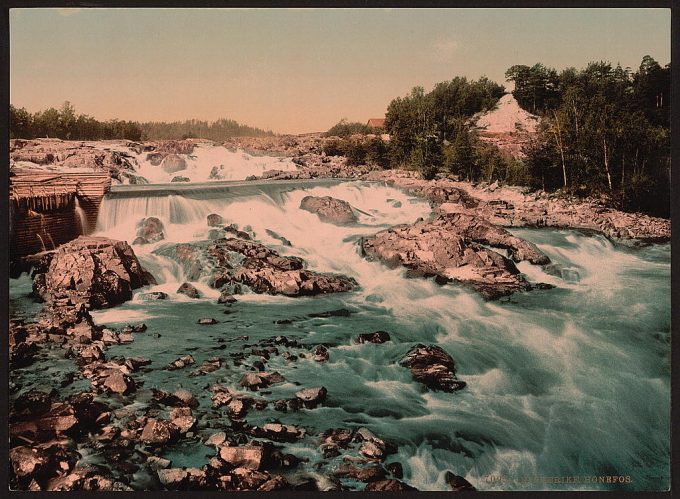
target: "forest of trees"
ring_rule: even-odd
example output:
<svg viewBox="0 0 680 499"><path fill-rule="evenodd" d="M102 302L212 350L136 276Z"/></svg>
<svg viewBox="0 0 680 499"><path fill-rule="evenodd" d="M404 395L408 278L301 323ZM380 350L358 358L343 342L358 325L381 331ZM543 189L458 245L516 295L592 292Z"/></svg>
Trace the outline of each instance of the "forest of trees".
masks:
<svg viewBox="0 0 680 499"><path fill-rule="evenodd" d="M538 63L533 66L514 65L507 70L505 77L515 85L513 95L524 110L540 116L541 122L537 136L524 150L526 156L519 160L480 140L470 122L473 114L492 108L504 93L503 87L483 77L476 82L458 78L438 84L427 94L422 87L415 87L408 96L394 99L388 106L385 129L390 135L390 142L382 146L375 145L375 140L346 139L328 144L326 152L346 155L350 163L361 161L389 168L402 167L419 170L427 179L439 174L452 174L471 181L500 181L552 191L559 190L578 195L606 195L615 206L630 211L640 211L659 216L669 216L670 198L670 64L662 68L651 56L645 56L636 71L604 62L592 62L583 69L568 68L560 72ZM329 131L346 131L348 127L341 122Z"/></svg>
<svg viewBox="0 0 680 499"><path fill-rule="evenodd" d="M41 137L57 138L65 140L98 140L117 139L142 140L142 131L138 123L129 121L113 120L102 122L84 114L76 114L75 109L67 100L60 109L50 108L46 110L30 114L25 108L16 108L10 104L10 111L9 124L10 138L18 138L29 139Z"/></svg>
<svg viewBox="0 0 680 499"><path fill-rule="evenodd" d="M549 190L562 189L579 194L606 193L621 208L632 211L641 211L668 217L670 188L670 64L663 68L651 57L645 56L636 72L603 62L590 63L583 71L569 68L559 73L542 65L510 67L506 76L515 82L514 96L523 108L542 117L538 138L526 151L525 165L530 186Z"/></svg>
<svg viewBox="0 0 680 499"><path fill-rule="evenodd" d="M160 122L148 122L142 123L130 121L112 120L102 122L83 114L77 114L72 104L66 101L60 109L51 108L31 114L24 108L17 108L10 104L10 138L32 139L42 137L58 138L65 140L95 140L126 139L135 141L148 140L199 138L222 141L232 137L273 135L272 131L267 131L239 124L235 120L221 119L213 122L194 120L168 123Z"/></svg>
<svg viewBox="0 0 680 499"><path fill-rule="evenodd" d="M163 122L144 122L138 124L142 131L142 137L146 140L180 139L193 138L201 138L216 141L223 141L231 137L243 137L247 136L251 137L270 136L274 135L273 132L240 124L233 120L227 119L221 119L212 122L197 120L190 120L167 123Z"/></svg>

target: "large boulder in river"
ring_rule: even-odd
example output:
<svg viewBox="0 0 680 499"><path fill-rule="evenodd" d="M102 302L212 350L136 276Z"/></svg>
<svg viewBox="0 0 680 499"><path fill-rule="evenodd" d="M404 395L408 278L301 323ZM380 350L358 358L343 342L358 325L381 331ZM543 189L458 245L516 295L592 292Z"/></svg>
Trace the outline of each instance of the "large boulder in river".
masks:
<svg viewBox="0 0 680 499"><path fill-rule="evenodd" d="M157 242L165 238L163 224L157 217L148 217L141 220L137 225L137 229L135 242L150 243Z"/></svg>
<svg viewBox="0 0 680 499"><path fill-rule="evenodd" d="M156 253L169 257L186 266L188 257L192 263L201 262L197 275L192 275L192 279L207 277L209 286L232 294L240 292L242 286L246 284L254 293L265 294L295 296L308 296L329 293L350 291L357 286L357 282L352 278L338 274L316 272L304 268L304 261L297 257L280 256L277 252L259 243L239 238L220 238L215 240L188 244L181 244L160 249Z"/></svg>
<svg viewBox="0 0 680 499"><path fill-rule="evenodd" d="M224 224L224 220L222 216L218 214L212 213L207 216L207 222L208 226L212 227L216 227Z"/></svg>
<svg viewBox="0 0 680 499"><path fill-rule="evenodd" d="M100 237L90 237L82 236L61 246L52 254L48 266L41 272L35 274L33 287L34 293L50 304L87 304L93 308L108 308L124 302L132 298L132 290L148 284L157 284L152 275L143 269L132 249L126 242Z"/></svg>
<svg viewBox="0 0 680 499"><path fill-rule="evenodd" d="M213 284L241 283L250 287L254 292L273 295L280 294L291 296L314 295L329 293L350 291L358 285L354 279L342 275L320 273L304 269L304 263L300 258L279 256L277 252L257 243L234 238L216 240L208 247L208 253L227 264L226 268L212 280ZM227 265L230 261L238 265Z"/></svg>
<svg viewBox="0 0 680 499"><path fill-rule="evenodd" d="M164 158L161 163L160 166L166 173L171 174L180 171L187 169L186 161L181 157L176 154L170 154Z"/></svg>
<svg viewBox="0 0 680 499"><path fill-rule="evenodd" d="M434 345L426 346L421 344L417 344L407 352L400 362L401 365L410 369L415 380L420 382L433 389L451 392L464 388L466 383L456 378L454 359L441 348Z"/></svg>
<svg viewBox="0 0 680 499"><path fill-rule="evenodd" d="M351 206L348 202L328 196L319 197L313 196L306 196L301 200L300 208L306 211L317 214L320 220L340 225L355 223L357 218L353 211Z"/></svg>
<svg viewBox="0 0 680 499"><path fill-rule="evenodd" d="M487 247L492 246L507 250L514 261L526 260L538 264L549 263L549 259L532 244L514 236L505 230L473 216L456 213L442 215L431 221L420 221L412 225L401 225L382 231L371 237L363 239L361 245L365 256L378 259L391 266L406 266L411 276L434 277L441 283L456 281L475 289L487 299L495 299L517 292L534 288L521 274L512 260ZM541 283L538 287L549 287Z"/></svg>

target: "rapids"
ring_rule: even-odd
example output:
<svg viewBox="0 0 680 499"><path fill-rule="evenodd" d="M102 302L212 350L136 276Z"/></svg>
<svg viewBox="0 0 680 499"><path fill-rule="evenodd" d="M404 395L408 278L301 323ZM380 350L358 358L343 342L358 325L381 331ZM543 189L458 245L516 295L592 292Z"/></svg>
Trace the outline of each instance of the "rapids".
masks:
<svg viewBox="0 0 680 499"><path fill-rule="evenodd" d="M297 167L290 158L257 155L240 149L233 151L225 147L199 143L190 155L180 155L186 162L187 169L172 173L168 173L159 166L154 166L147 159L147 152L132 155L136 164L137 175L144 177L149 183L167 183L177 176L186 177L192 182L203 182L223 180L242 180L251 175L261 175L265 171L273 169L287 171L295 170Z"/></svg>
<svg viewBox="0 0 680 499"><path fill-rule="evenodd" d="M104 200L94 234L132 242L138 220L153 215L165 224L165 241L134 247L135 253L160 284L137 291L134 300L116 308L92 313L98 323L118 327L141 320L162 337L140 333L132 344L110 347L111 355L151 357L153 370L143 375L145 386L137 395L139 405L150 387L173 390L181 385L196 394L203 408L210 407L210 393L205 387L217 381L235 389L244 367L229 366L203 377L188 377L189 369L169 372L161 367L182 355L193 354L197 366L208 358L241 351L241 335L249 335L249 343L281 334L309 345L328 344L331 360L321 364L306 358L292 364L277 356L271 359L267 370L278 370L288 381L270 388L273 399L289 396L301 386L326 386L329 396L324 407L296 412L251 411L247 418L250 424L262 424L278 417L282 423L304 426L310 436L287 447L290 453L310 458L309 470L322 459L313 435L330 427L367 427L377 435L398 445L398 453L387 459L404 464L404 481L422 490L448 490L444 475L449 469L482 490L601 489L665 490L669 487L670 445L670 244L633 248L613 244L605 237L564 230L513 229L513 233L537 244L556 265L552 271L523 263L518 266L530 280L553 283L556 289L519 294L498 302L485 302L474 292L455 285L439 286L431 280L407 279L402 269L391 269L361 257L357 241L384 228L431 215L428 203L385 185L357 182L323 186L288 186L239 197L222 198L215 194L111 197ZM207 214L217 213L283 254L304 257L310 269L354 276L361 288L356 292L311 298L294 298L242 295L224 316L225 306L216 304L217 291L197 283L205 298L195 301L174 292L184 280L182 268L158 252L168 243L199 241L208 238ZM467 382L467 388L454 394L428 391L396 362L416 342L439 344L455 358L459 378ZM316 215L298 209L305 195L329 195L347 201L358 210L359 224L343 227L322 223ZM165 454L176 466L202 466L212 450L199 443L180 443ZM11 313L15 317L33 310L26 297L30 284L25 276L11 283ZM354 345L352 340L359 332L388 330L393 341L380 345ZM16 375L37 385L50 383L45 373L31 371L30 366ZM607 484L582 481L598 475L629 476L630 483ZM146 302L140 295L157 289L169 293L169 300ZM313 317L309 314L347 308L349 316ZM581 483L551 483L542 477L580 477ZM221 323L206 328L195 324L198 317L215 317ZM288 239L293 246L285 246L272 233ZM329 460L329 467L340 462L340 457ZM219 342L228 346L216 351Z"/></svg>

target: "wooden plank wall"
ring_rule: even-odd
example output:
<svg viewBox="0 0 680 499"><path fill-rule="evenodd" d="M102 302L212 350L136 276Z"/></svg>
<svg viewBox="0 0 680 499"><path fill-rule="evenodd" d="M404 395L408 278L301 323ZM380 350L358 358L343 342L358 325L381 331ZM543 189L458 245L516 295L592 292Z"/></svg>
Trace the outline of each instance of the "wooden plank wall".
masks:
<svg viewBox="0 0 680 499"><path fill-rule="evenodd" d="M14 259L42 251L52 249L73 239L84 233L83 226L76 212L76 196L80 207L84 210L86 218L86 227L90 232L95 228L99 209L104 195L110 190L111 180L107 174L68 173L45 181L44 177L36 176L37 186L45 186L45 189L35 189L36 193L41 190L47 191L51 187L58 186L56 190L58 193L54 200L42 199L36 204L37 199L29 199L25 197L26 187L31 185L30 174L11 178L10 223L10 258Z"/></svg>

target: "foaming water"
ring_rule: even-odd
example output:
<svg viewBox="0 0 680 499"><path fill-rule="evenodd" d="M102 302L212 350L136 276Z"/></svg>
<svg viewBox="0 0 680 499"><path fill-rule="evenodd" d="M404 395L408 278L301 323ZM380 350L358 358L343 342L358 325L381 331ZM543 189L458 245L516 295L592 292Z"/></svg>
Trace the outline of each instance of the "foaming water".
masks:
<svg viewBox="0 0 680 499"><path fill-rule="evenodd" d="M181 170L171 173L166 172L160 165L154 165L146 159L149 153L145 152L136 156L137 174L143 177L150 183L167 183L177 176L184 177L193 182L203 182L223 180L243 180L252 175L259 176L264 172L271 169L290 171L298 169L291 158L252 155L242 149L232 150L220 145L204 144L197 144L192 154L179 156L186 162L186 169Z"/></svg>
<svg viewBox="0 0 680 499"><path fill-rule="evenodd" d="M289 397L302 386L323 385L329 390L325 407L293 413L275 413L280 422L304 426L310 434L331 427L365 427L399 446L398 454L388 459L403 463L406 482L422 490L447 490L446 471L454 472L484 490L601 489L665 490L669 484L670 386L670 244L633 249L614 245L604 237L559 230L512 230L515 234L535 243L555 264L547 269L523 263L518 266L533 282L551 282L557 288L520 294L495 302L486 302L475 293L457 285L440 286L429 280L406 278L403 269L391 269L360 257L358 239L398 223L409 223L431 214L428 204L390 187L362 182L325 187L301 188L278 195L263 194L231 199L191 199L180 196L132 197L105 200L97 226L97 234L133 241L138 220L157 215L165 225L166 240L133 248L145 267L153 273L170 299L160 302L144 302L141 289L133 300L111 311L97 312L97 321L117 325L143 318L150 330L163 332L162 342L149 334L137 335L133 344L117 347L115 355L153 356L155 367L163 366L186 352L189 343L197 364L215 355L215 341L227 341L236 352L239 335L250 335L250 342L284 333L309 345L325 343L332 353L325 364L302 358L293 365L274 355L267 366L284 374L287 382L271 387L272 397ZM181 267L157 251L168 243L206 240L209 232L205 216L217 213L283 254L303 257L311 269L342 273L358 279L359 291L315 298L296 298L242 295L226 317L214 300L218 293L203 282L195 283L206 297L195 301L174 292L185 277ZM429 391L411 379L410 372L397 361L417 342L439 344L455 358L459 377L468 383L467 388L454 394ZM147 387L185 387L198 395L202 406L210 407L209 393L203 388L210 382L221 382L237 390L238 375L223 372L197 379L155 368L144 376ZM356 210L358 224L342 227L321 222L316 215L298 209L305 195L328 195L348 201ZM310 467L323 460L313 437L289 446L289 451L310 458ZM379 345L355 345L351 339L360 332L389 330L392 341ZM173 466L202 465L200 448L173 449ZM594 476L630 476L630 483L613 484L583 481ZM248 414L249 424L263 424L273 417L265 411ZM202 330L195 325L198 317L218 317L221 323ZM311 314L342 308L349 310L344 317L315 317ZM580 477L580 483L548 483L540 477ZM23 280L12 289L18 292L27 288ZM293 246L285 246L277 236L288 239Z"/></svg>

